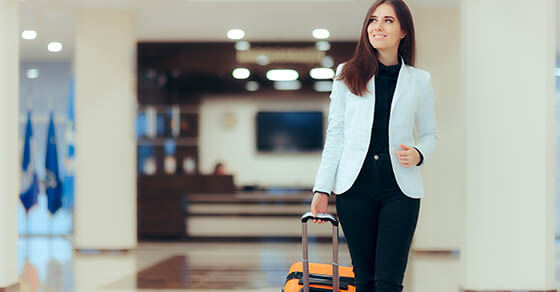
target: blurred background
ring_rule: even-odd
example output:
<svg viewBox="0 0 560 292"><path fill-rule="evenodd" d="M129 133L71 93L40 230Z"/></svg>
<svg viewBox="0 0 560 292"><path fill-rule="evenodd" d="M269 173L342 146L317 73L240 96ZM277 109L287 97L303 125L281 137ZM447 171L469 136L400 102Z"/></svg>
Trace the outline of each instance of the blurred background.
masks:
<svg viewBox="0 0 560 292"><path fill-rule="evenodd" d="M291 264L301 259L301 215L310 208L311 192L323 149L334 68L352 57L370 0L170 0L162 1L140 0L0 0L0 97L2 101L0 135L0 258L0 291L280 291ZM416 32L416 66L431 73L435 95L436 119L440 138L437 150L422 170L425 192L405 278L404 291L557 291L560 275L557 256L560 228L558 132L560 120L557 105L560 98L560 46L558 14L560 7L556 0L521 1L409 0ZM309 223L310 261L331 263L331 227ZM340 265L352 265L341 228L340 232ZM335 198L330 198L329 212L336 215Z"/></svg>

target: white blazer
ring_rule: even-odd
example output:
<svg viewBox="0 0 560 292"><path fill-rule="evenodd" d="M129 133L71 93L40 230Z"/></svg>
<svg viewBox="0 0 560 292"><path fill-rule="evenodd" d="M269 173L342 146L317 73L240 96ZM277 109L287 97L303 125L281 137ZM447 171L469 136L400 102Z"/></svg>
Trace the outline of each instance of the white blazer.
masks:
<svg viewBox="0 0 560 292"><path fill-rule="evenodd" d="M436 147L438 137L435 118L434 96L430 73L414 67L406 65L401 56L401 66L390 110L389 129L389 147L392 166L397 183L405 195L414 198L422 198L424 194L423 183L419 168L429 161L432 154ZM349 189L357 178L365 159L369 146L374 118L375 94L375 76L366 84L369 92L364 98L351 93L343 81L339 80L334 80L330 96L327 133L320 163L316 176L313 191L332 191L335 195L340 195ZM416 147L423 154L423 162L418 166L403 167L399 162L396 151L401 149L400 144ZM337 66L335 79L343 68L344 63ZM413 134L415 123L417 132L415 139Z"/></svg>

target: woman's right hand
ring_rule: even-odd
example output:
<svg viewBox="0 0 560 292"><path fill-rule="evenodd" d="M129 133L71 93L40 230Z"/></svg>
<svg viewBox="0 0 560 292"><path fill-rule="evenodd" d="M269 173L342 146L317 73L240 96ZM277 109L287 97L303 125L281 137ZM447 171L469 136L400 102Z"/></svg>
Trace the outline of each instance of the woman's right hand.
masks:
<svg viewBox="0 0 560 292"><path fill-rule="evenodd" d="M311 207L311 211L314 217L316 217L318 213L327 213L327 211L329 195L325 193L319 192L315 192L312 200ZM318 223L320 224L326 222L325 220L316 219L312 219L314 223Z"/></svg>

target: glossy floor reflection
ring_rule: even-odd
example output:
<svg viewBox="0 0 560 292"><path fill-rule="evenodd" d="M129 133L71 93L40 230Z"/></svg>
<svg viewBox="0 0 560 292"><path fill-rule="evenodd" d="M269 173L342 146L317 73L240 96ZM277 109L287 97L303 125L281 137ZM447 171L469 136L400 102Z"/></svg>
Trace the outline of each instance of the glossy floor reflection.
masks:
<svg viewBox="0 0 560 292"><path fill-rule="evenodd" d="M102 253L95 252L83 253L74 253L70 240L65 238L21 238L19 247L21 291L77 291L81 292L94 291L140 291L144 292L155 291L245 291L280 292L290 264L301 259L301 244L294 243L140 243L137 249L128 252ZM410 258L404 284L406 292L447 292L459 290L460 276L459 253L445 254L414 252ZM310 260L327 263L331 261L331 245L322 243L310 243ZM351 265L346 245L342 243L340 247L340 265Z"/></svg>

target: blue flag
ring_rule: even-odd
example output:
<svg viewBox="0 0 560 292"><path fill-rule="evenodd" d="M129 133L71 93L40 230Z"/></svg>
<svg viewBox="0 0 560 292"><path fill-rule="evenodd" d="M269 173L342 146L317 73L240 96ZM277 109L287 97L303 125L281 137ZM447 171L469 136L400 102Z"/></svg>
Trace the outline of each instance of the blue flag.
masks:
<svg viewBox="0 0 560 292"><path fill-rule="evenodd" d="M53 115L55 114L51 113L48 129L46 148L46 160L45 164L46 172L46 180L45 184L48 203L48 209L51 214L55 214L58 209L62 206L62 183L59 177L58 162L54 121Z"/></svg>
<svg viewBox="0 0 560 292"><path fill-rule="evenodd" d="M63 205L65 209L70 210L72 209L74 201L74 160L75 162L74 153L74 141L73 137L75 128L74 125L74 83L73 79L70 85L70 90L68 98L67 109L67 118L65 130L66 153L65 154L65 171L63 191Z"/></svg>
<svg viewBox="0 0 560 292"><path fill-rule="evenodd" d="M39 187L38 180L34 164L34 154L33 156L34 148L32 142L33 137L31 119L31 112L28 110L27 122L25 132L24 148L22 162L22 179L20 199L27 213L37 203L38 199Z"/></svg>

